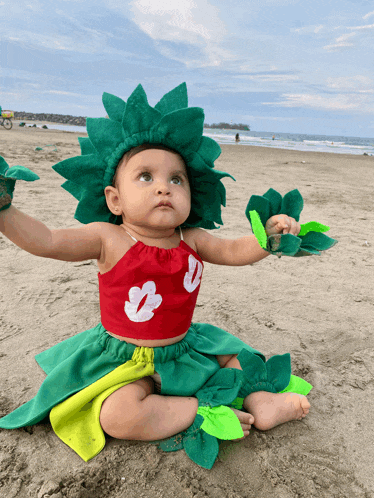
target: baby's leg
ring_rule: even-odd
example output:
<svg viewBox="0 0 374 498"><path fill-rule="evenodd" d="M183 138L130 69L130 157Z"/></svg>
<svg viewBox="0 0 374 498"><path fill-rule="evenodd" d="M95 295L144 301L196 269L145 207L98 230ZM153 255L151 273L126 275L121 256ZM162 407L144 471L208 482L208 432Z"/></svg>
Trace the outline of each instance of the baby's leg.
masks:
<svg viewBox="0 0 374 498"><path fill-rule="evenodd" d="M104 431L111 436L120 439L152 441L168 438L185 430L192 425L196 416L198 407L198 400L194 397L167 396L154 394L154 384L152 379L146 377L119 389L109 396L103 403L100 415L100 423ZM233 410L240 420L244 435L248 435L253 419L251 414L237 410Z"/></svg>
<svg viewBox="0 0 374 498"><path fill-rule="evenodd" d="M278 425L294 420L300 420L306 416L309 412L310 404L305 396L293 393L272 393L264 391L260 391L249 394L244 400L243 407L254 416L254 421L253 425L260 430L268 430ZM222 368L235 368L242 369L236 355L220 355L216 358Z"/></svg>

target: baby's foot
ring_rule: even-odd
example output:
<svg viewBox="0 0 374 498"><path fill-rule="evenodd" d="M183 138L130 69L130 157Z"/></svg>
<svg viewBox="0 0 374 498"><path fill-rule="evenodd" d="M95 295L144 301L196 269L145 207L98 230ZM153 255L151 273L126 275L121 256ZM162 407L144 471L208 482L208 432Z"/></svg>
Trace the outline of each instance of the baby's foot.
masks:
<svg viewBox="0 0 374 498"><path fill-rule="evenodd" d="M254 419L254 426L260 430L268 430L278 425L294 420L300 420L306 416L309 412L310 404L306 397L302 395L293 393L273 393L262 391L252 393L245 398L243 405L245 409L253 415Z"/></svg>
<svg viewBox="0 0 374 498"><path fill-rule="evenodd" d="M252 414L232 408L231 407L232 410L238 418L241 425L242 431L243 429L244 436L241 438L233 440L234 442L239 441L240 441L249 435L249 432L254 421L254 418Z"/></svg>

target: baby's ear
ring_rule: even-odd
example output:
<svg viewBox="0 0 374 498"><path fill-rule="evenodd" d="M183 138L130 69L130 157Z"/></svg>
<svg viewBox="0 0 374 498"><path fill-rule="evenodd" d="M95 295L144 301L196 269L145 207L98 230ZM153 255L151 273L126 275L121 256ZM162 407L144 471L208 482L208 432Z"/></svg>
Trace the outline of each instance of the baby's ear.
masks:
<svg viewBox="0 0 374 498"><path fill-rule="evenodd" d="M107 205L110 211L115 215L120 215L121 211L119 203L119 201L120 203L118 190L115 187L111 186L107 186L104 190Z"/></svg>

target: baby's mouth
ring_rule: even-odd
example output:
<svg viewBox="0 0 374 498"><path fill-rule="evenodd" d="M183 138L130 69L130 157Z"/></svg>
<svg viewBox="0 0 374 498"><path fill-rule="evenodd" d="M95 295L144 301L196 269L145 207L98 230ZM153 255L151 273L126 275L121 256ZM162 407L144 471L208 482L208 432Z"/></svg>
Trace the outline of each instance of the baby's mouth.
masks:
<svg viewBox="0 0 374 498"><path fill-rule="evenodd" d="M161 202L155 207L168 207L172 208L172 206L170 202Z"/></svg>

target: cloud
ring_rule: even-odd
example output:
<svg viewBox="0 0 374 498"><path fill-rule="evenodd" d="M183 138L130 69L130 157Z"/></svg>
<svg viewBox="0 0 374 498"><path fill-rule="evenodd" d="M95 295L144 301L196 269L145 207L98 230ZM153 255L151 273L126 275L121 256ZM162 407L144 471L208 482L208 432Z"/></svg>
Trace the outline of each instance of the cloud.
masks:
<svg viewBox="0 0 374 498"><path fill-rule="evenodd" d="M235 59L234 55L226 48L221 45L227 31L226 26L219 16L220 10L205 0L198 0L198 4L193 0L173 0L173 2L165 2L165 0L134 0L131 4L133 15L132 19L142 31L155 41L157 47L162 55L184 63L187 68L212 67L221 66L224 61ZM192 57L188 45L200 48L200 55ZM184 43L185 49L181 50Z"/></svg>
<svg viewBox="0 0 374 498"><path fill-rule="evenodd" d="M351 38L357 34L354 32L352 33L345 34L337 38L336 37L335 43L331 44L332 45L327 45L323 47L325 50L332 51L343 49L345 48L354 46L354 44L348 41Z"/></svg>
<svg viewBox="0 0 374 498"><path fill-rule="evenodd" d="M364 20L368 19L370 17L374 16L374 11L373 11L371 12L370 12L364 16L363 17Z"/></svg>
<svg viewBox="0 0 374 498"><path fill-rule="evenodd" d="M349 27L346 29L357 30L372 29L374 28L374 24L372 24L370 25L359 26L353 27Z"/></svg>
<svg viewBox="0 0 374 498"><path fill-rule="evenodd" d="M300 28L291 29L291 32L295 32L299 34L308 34L313 33L317 34L318 33L322 30L324 29L324 25L314 25L310 26L307 26Z"/></svg>
<svg viewBox="0 0 374 498"><path fill-rule="evenodd" d="M236 79L249 80L267 82L290 82L300 80L299 76L292 74L286 74L278 73L280 74L272 73L266 74L252 74L236 75L232 77Z"/></svg>
<svg viewBox="0 0 374 498"><path fill-rule="evenodd" d="M207 0L200 0L198 5L192 0L175 0L172 2L165 2L165 0L134 0L132 3L134 17L133 19L136 24L153 39L158 40L179 41L183 42L198 43L202 40L211 40L218 36L220 39L226 27L219 17L219 9L209 4Z"/></svg>
<svg viewBox="0 0 374 498"><path fill-rule="evenodd" d="M268 105L292 108L308 108L316 110L333 111L358 112L368 114L374 114L373 98L371 95L353 94L321 95L311 94L283 94L284 101L273 103L264 102L263 105Z"/></svg>
<svg viewBox="0 0 374 498"><path fill-rule="evenodd" d="M364 76L359 75L351 77L331 77L327 78L327 86L332 89L337 90L348 92L363 93L374 93L374 82L371 78Z"/></svg>
<svg viewBox="0 0 374 498"><path fill-rule="evenodd" d="M53 94L62 95L71 97L75 97L84 98L88 96L81 94L71 92L56 90L50 90L46 93Z"/></svg>

